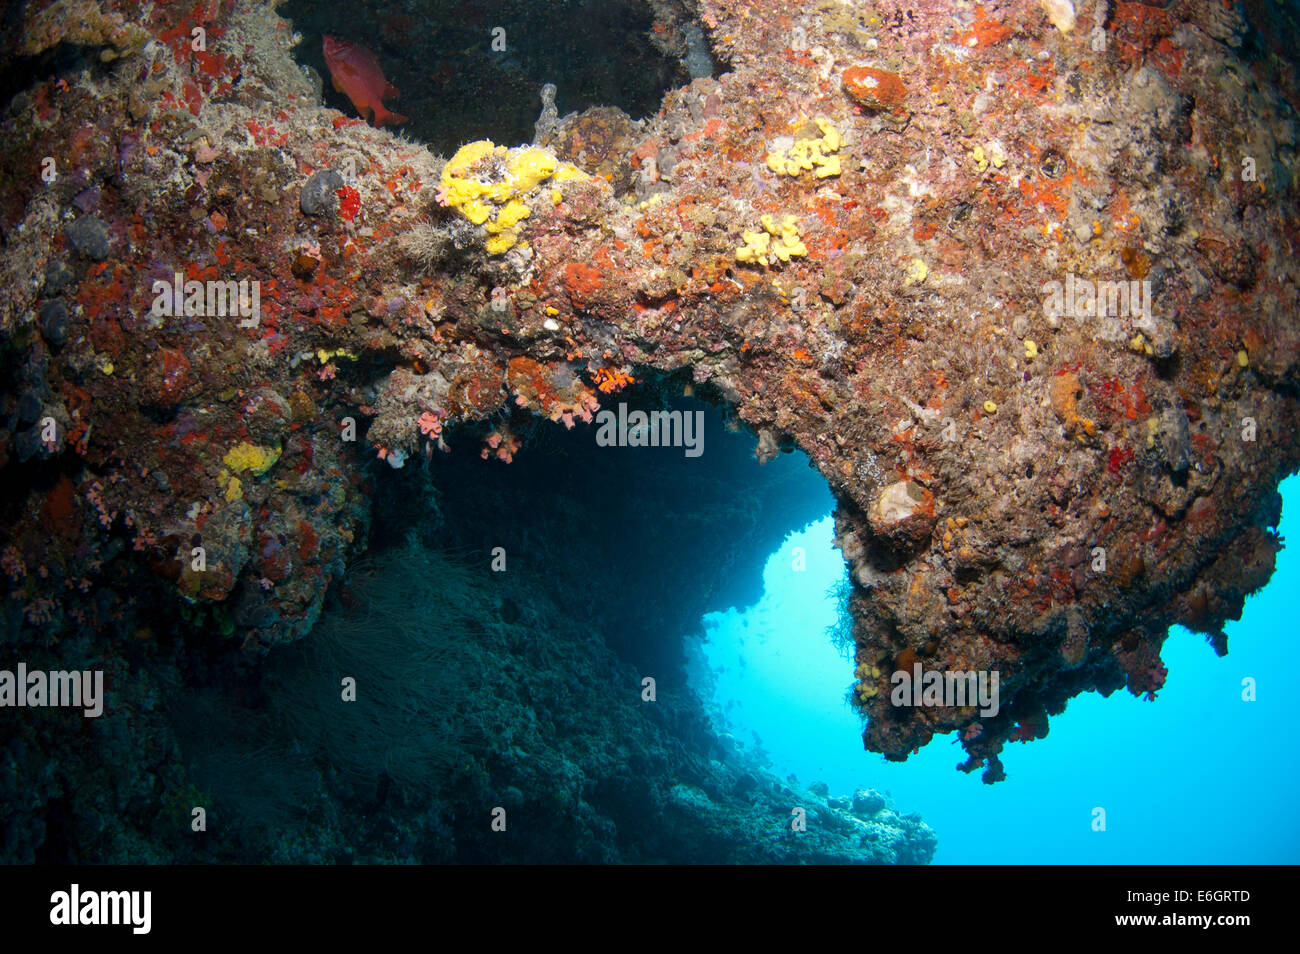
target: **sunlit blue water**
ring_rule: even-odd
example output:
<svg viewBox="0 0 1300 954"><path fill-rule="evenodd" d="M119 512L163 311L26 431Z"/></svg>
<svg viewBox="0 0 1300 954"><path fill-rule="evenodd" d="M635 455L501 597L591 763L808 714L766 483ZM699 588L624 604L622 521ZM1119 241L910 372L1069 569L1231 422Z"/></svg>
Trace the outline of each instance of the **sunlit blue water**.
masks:
<svg viewBox="0 0 1300 954"><path fill-rule="evenodd" d="M1228 625L1229 655L1220 660L1201 636L1178 628L1161 653L1170 674L1156 702L1141 701L1122 690L1105 700L1094 692L1075 698L1063 715L1053 718L1048 739L1007 745L1002 756L1009 778L993 787L954 769L963 756L951 735L939 738L900 765L862 749L858 717L843 700L853 672L825 635L837 612L826 592L845 574L829 517L790 537L766 565L764 598L743 615L734 611L706 616L705 654L717 677L715 701L726 710L732 731L744 742L757 735L779 775L796 774L802 783L825 781L835 795L870 786L891 794L899 811L918 811L940 836L936 863L1295 863L1300 860L1300 815L1294 804L1300 784L1300 735L1294 727L1289 658L1295 635L1293 594L1300 585L1300 552L1283 549L1274 578L1265 590L1248 600L1242 620ZM1287 505L1280 528L1283 536L1300 540L1300 517ZM1241 680L1248 675L1256 679L1258 702L1243 702ZM1282 484L1285 503L1300 501L1300 476ZM1106 809L1106 832L1091 830L1095 807ZM795 546L806 552L806 570L792 569Z"/></svg>

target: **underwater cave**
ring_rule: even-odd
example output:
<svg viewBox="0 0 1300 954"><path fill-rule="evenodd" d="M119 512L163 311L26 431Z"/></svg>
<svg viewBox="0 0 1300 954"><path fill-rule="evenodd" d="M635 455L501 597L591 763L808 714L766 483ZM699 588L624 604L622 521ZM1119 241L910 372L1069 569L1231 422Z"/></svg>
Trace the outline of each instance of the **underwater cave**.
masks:
<svg viewBox="0 0 1300 954"><path fill-rule="evenodd" d="M293 646L273 648L262 666L235 670L184 699L177 729L197 784L212 795L217 817L230 819L245 849L282 859L294 844L311 860L714 862L811 857L842 861L924 860L935 838L916 816L903 817L864 796L858 819L852 792L838 799L773 775L758 745L734 738L700 682L687 680L689 654L698 670L702 614L750 607L763 595L763 563L788 535L825 516L833 502L824 482L798 451L755 460L756 439L722 408L680 393L694 388L680 375L618 394L628 412L663 410L697 420L689 446L601 446L599 419L568 428L524 414L493 426L518 441L512 463L477 453L483 427L459 427L442 435L446 449L392 468L376 463L371 547L340 580L311 634ZM841 815L846 832L803 847L781 836L782 798ZM495 839L485 826L455 826L452 819L483 812L486 801L501 802L520 838ZM337 845L349 824L363 827L368 853ZM356 701L340 702L339 678L356 679ZM830 632L809 630L809 644L828 643ZM741 834L757 817L775 813L750 836Z"/></svg>
<svg viewBox="0 0 1300 954"><path fill-rule="evenodd" d="M169 0L29 0L0 7L0 861L11 863L1096 863L1293 861L1300 856L1296 756L1278 656L1292 615L1281 596L1300 570L1283 546L1300 450L1297 2L789 2L785 0ZM935 685L999 677L995 706L953 695L897 701L891 683L924 669ZM637 414L679 416L683 441L646 447ZM624 410L632 441L605 445L601 416ZM699 413L701 454L681 446Z"/></svg>
<svg viewBox="0 0 1300 954"><path fill-rule="evenodd" d="M689 3L640 0L573 0L539 3L522 0L415 0L401 4L370 0L343 5L315 0L289 0L278 8L303 38L294 54L322 86L324 102L347 115L357 115L346 94L334 88L322 48L322 38L329 34L371 50L400 95L387 105L409 119L399 127L403 134L428 144L432 150L450 156L462 142L479 139L511 144L531 142L542 105L539 93L547 83L556 85L555 103L560 115L596 107L615 107L633 122L658 112L665 92L716 69L711 50Z"/></svg>

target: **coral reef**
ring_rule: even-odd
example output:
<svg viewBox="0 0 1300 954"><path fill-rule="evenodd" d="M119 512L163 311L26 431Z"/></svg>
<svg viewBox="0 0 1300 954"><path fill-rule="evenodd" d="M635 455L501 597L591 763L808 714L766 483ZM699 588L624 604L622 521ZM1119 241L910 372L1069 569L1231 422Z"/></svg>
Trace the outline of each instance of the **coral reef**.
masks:
<svg viewBox="0 0 1300 954"><path fill-rule="evenodd" d="M1073 29L1036 0L812 5L780 0L654 2L650 39L696 75L643 120L566 115L538 145L496 146L475 128L447 164L425 146L321 104L318 84L293 60L297 35L271 3L179 1L147 8L117 0L41 0L15 10L0 48L26 68L3 112L0 329L6 380L0 436L7 640L40 647L81 626L121 633L140 599L234 637L255 654L302 638L365 538L377 485L408 459L439 458L458 424L474 452L482 442L520 464L535 417L574 426L609 401L602 369L652 384L682 379L765 439L759 457L798 446L837 498L837 539L850 569L866 747L900 760L941 733L958 733L972 769L999 780L1003 744L1045 734L1048 719L1081 691L1155 693L1165 677L1158 650L1171 623L1196 628L1224 653L1223 624L1270 575L1276 550L1277 482L1300 461L1296 144L1295 8L1192 0L1074 10ZM892 708L885 687L904 659L940 669L1000 671L1003 707L992 719L958 708ZM707 35L718 75L707 73L690 26ZM160 286L184 302L178 314L154 309ZM256 307L249 298L212 289L256 281ZM681 789L674 803L703 810L695 790ZM358 2L377 21L383 3Z"/></svg>

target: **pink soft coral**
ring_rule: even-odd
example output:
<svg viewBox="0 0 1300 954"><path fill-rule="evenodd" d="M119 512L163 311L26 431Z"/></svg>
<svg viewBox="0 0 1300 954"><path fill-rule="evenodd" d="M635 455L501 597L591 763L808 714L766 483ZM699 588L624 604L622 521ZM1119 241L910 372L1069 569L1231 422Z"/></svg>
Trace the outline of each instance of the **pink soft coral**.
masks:
<svg viewBox="0 0 1300 954"><path fill-rule="evenodd" d="M438 415L427 411L422 414L418 420L418 426L422 434L432 439L440 436L442 429L442 423Z"/></svg>

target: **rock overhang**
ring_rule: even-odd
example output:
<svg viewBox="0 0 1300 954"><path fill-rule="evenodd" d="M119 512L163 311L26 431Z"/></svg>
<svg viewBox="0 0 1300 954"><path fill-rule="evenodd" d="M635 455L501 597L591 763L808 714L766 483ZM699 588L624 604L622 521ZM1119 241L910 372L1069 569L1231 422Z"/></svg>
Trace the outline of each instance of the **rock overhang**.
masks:
<svg viewBox="0 0 1300 954"><path fill-rule="evenodd" d="M46 569L13 581L27 607L44 607L49 580L73 581L73 546L95 550L111 528L130 538L184 599L233 607L233 626L253 647L301 637L311 628L327 586L363 541L372 468L438 452L444 426L476 423L490 457L511 446L509 414L581 422L638 374L682 373L724 397L747 426L801 447L837 494L837 534L852 572L858 667L868 747L900 759L936 734L958 730L974 767L997 780L1004 742L1035 737L1070 696L1090 689L1155 694L1164 678L1158 650L1171 623L1187 624L1223 647L1222 625L1269 576L1276 548L1276 481L1296 468L1297 313L1294 82L1268 37L1295 31L1275 10L1242 12L1203 2L1119 3L1103 14L1067 3L804 5L767 0L702 3L699 19L730 71L676 89L640 128L609 114L565 118L583 133L556 142L618 144L564 184L535 182L479 223L436 199L447 166L420 145L320 106L290 58L293 36L267 8L170 4L139 25L121 4L32 4L24 53L70 44L102 51L96 73L37 82L9 107L7 162L14 167L53 156L55 177L28 176L6 188L4 333L16 344L14 400L45 412L10 429L6 467L55 469L77 488L72 514L46 483L23 484L25 516L15 511L12 565ZM999 670L1004 704L993 720L953 707L898 709L889 702L890 674L916 661L935 670ZM258 281L259 319L194 310L159 320L150 308L153 283L179 272L186 282ZM1249 70L1237 52L1247 38L1264 53ZM328 169L332 195L306 203ZM239 474L224 462L265 449ZM45 547L50 525L69 546Z"/></svg>

